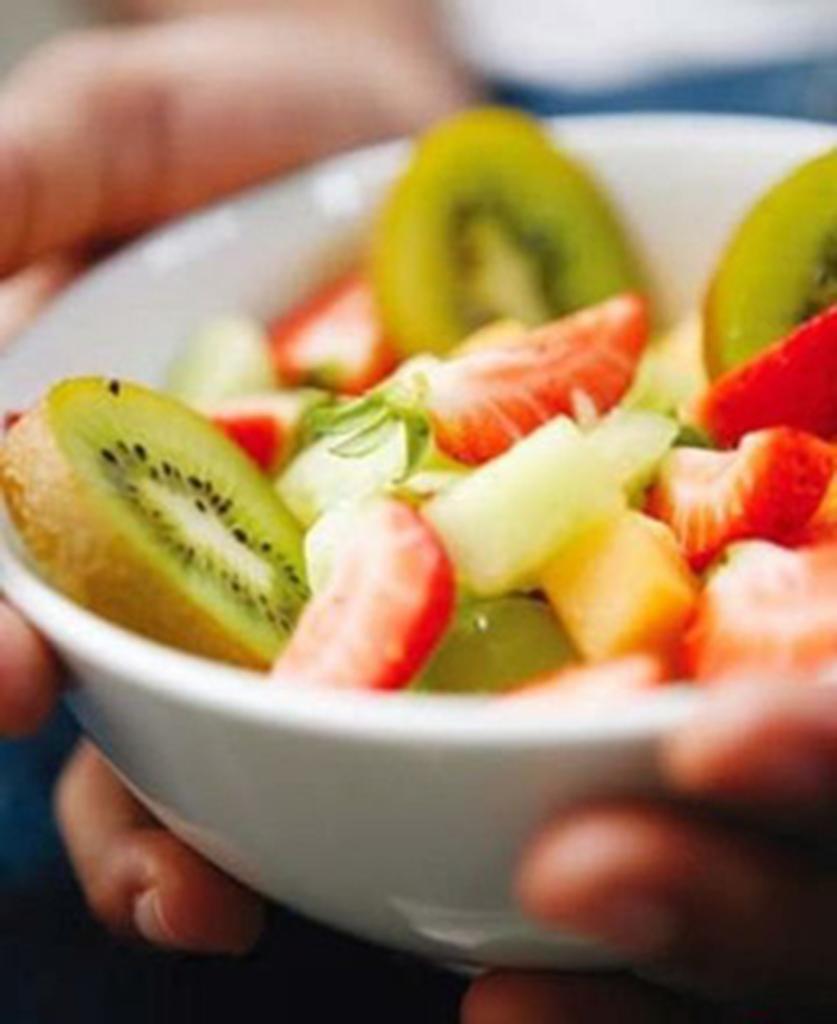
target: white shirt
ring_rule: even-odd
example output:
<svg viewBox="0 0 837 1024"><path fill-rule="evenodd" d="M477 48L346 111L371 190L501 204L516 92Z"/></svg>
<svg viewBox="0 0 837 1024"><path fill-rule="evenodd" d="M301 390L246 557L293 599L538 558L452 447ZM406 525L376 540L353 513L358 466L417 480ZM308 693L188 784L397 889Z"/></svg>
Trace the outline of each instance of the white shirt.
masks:
<svg viewBox="0 0 837 1024"><path fill-rule="evenodd" d="M489 76L582 89L596 89L629 84L671 73L698 69L740 67L837 51L837 0L441 0L454 44L469 64Z"/></svg>

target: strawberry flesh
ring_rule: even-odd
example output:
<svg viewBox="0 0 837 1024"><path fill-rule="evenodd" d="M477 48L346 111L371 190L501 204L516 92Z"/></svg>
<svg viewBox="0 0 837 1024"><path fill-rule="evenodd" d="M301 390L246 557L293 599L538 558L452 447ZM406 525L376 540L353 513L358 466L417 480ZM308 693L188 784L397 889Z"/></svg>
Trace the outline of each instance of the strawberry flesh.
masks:
<svg viewBox="0 0 837 1024"><path fill-rule="evenodd" d="M285 439L279 423L274 417L266 414L251 414L227 415L215 414L211 420L254 461L264 473L270 473L279 461L285 444Z"/></svg>
<svg viewBox="0 0 837 1024"><path fill-rule="evenodd" d="M794 539L794 543L799 546L810 546L837 542L837 473L832 479L824 499L811 519Z"/></svg>
<svg viewBox="0 0 837 1024"><path fill-rule="evenodd" d="M463 463L477 465L498 456L535 429L560 414L581 415L593 408L600 414L612 408L627 392L649 335L648 304L635 294L625 294L537 329L527 339L470 352L434 367L428 374L427 405L437 443L444 452Z"/></svg>
<svg viewBox="0 0 837 1024"><path fill-rule="evenodd" d="M746 364L725 374L716 381L701 401L696 415L720 445L733 446L747 433L774 426L791 426L829 439L837 434L837 305L800 327L786 339L777 343Z"/></svg>
<svg viewBox="0 0 837 1024"><path fill-rule="evenodd" d="M428 660L452 618L455 598L455 583L452 565L437 536L413 508L393 500L377 501L357 524L357 534L338 556L328 582L305 609L287 648L275 666L273 681L295 688L320 686L333 689L385 691L403 689Z"/></svg>
<svg viewBox="0 0 837 1024"><path fill-rule="evenodd" d="M819 439L797 430L781 427L747 436L735 452L717 452L684 448L672 452L666 460L648 503L648 512L671 527L692 569L703 570L732 542L748 539L766 539L789 543L810 520L822 502L835 469L834 450Z"/></svg>
<svg viewBox="0 0 837 1024"><path fill-rule="evenodd" d="M600 707L605 710L621 698L657 688L663 684L664 676L662 665L656 658L645 655L637 655L609 661L601 664L564 669L552 675L532 681L510 693L505 699L506 704L511 700L519 707L531 706L546 710L551 706L563 710L595 710Z"/></svg>
<svg viewBox="0 0 837 1024"><path fill-rule="evenodd" d="M397 365L397 353L382 331L376 311L371 287L361 275L354 272L333 283L273 325L270 332L274 361L281 380L289 386L312 385L326 387L347 394L361 394L385 378Z"/></svg>
<svg viewBox="0 0 837 1024"><path fill-rule="evenodd" d="M2 432L6 433L9 431L24 417L25 413L20 411L8 411L3 415L2 424Z"/></svg>
<svg viewBox="0 0 837 1024"><path fill-rule="evenodd" d="M696 617L685 641L685 662L696 679L707 682L755 674L775 675L780 681L825 679L837 663L837 544L794 551L767 544L751 544L736 551L728 564L716 572L700 598Z"/></svg>

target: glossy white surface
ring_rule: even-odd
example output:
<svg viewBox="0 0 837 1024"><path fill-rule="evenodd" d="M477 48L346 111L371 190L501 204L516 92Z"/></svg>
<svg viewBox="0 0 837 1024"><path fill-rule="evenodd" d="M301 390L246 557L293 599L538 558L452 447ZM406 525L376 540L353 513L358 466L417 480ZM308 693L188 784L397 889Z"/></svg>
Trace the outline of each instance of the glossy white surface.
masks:
<svg viewBox="0 0 837 1024"><path fill-rule="evenodd" d="M603 719L510 715L490 701L272 692L252 675L172 652L116 629L80 610L46 587L17 555L13 539L2 533L0 568L3 588L57 646L75 676L72 704L86 728L132 786L175 831L217 863L261 891L321 921L376 941L449 961L532 966L569 966L598 962L602 951L526 924L515 910L511 890L514 863L533 829L563 803L599 794L653 789L656 740L688 714L695 697L678 689L632 703ZM104 373L155 382L190 330L213 314L240 311L266 315L296 298L367 221L369 208L404 154L397 146L335 161L308 174L257 191L175 226L135 246L82 281L0 359L0 410L27 404L52 380L82 373ZM835 143L835 128L754 120L647 117L570 120L557 127L560 138L597 169L638 239L669 318L693 306L724 236L757 193L792 164Z"/></svg>

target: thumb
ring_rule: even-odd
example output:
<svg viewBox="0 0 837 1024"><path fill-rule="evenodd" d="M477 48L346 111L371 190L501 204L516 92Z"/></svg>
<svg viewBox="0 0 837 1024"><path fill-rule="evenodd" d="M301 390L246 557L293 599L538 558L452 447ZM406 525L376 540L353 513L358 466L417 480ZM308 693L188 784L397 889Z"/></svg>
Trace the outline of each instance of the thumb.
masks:
<svg viewBox="0 0 837 1024"><path fill-rule="evenodd" d="M0 98L0 276L37 258L99 238L120 237L253 182L353 144L401 132L441 114L457 101L450 77L433 75L424 58L386 46L344 24L315 24L295 16L204 17L140 29L105 30L68 37L43 51L13 76Z"/></svg>

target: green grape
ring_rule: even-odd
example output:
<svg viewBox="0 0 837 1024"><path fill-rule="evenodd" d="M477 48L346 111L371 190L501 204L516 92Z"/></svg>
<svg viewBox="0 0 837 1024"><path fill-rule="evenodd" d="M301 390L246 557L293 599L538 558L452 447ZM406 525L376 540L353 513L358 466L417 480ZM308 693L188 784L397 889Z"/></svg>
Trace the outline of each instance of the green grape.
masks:
<svg viewBox="0 0 837 1024"><path fill-rule="evenodd" d="M450 631L414 689L421 692L456 694L499 693L575 661L576 657L570 643L548 604L534 598L520 595L493 599L468 601L461 605Z"/></svg>

